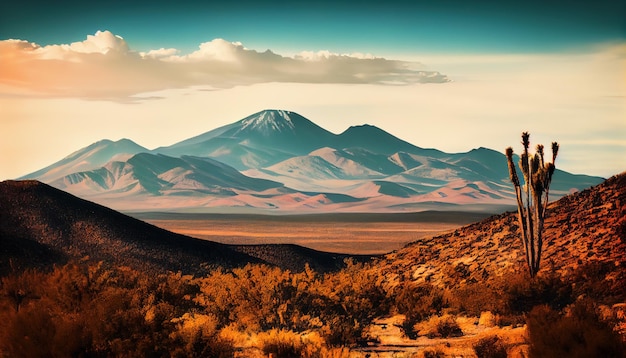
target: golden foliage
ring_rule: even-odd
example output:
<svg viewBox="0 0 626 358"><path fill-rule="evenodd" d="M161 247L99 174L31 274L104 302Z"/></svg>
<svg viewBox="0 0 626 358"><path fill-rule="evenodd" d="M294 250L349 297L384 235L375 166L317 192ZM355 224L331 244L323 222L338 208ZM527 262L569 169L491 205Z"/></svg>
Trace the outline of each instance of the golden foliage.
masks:
<svg viewBox="0 0 626 358"><path fill-rule="evenodd" d="M367 330L375 318L401 313L406 316L403 328L407 336L452 337L463 334L455 315L466 314L475 317L488 310L494 312L475 319L490 326L524 322L524 317L535 305L548 304L554 312L558 312L575 300L572 295L583 292L592 298L601 295L596 286L581 286L573 291L571 282L546 272L531 280L518 273L511 273L487 285L475 282L444 290L426 283L406 282L394 285L373 265L348 262L346 269L335 273L320 274L308 268L296 273L265 265L250 265L232 270L217 269L199 278L175 273L151 276L126 267L110 267L105 264L70 264L45 272L29 270L4 277L0 280L0 351L7 356L49 357L62 356L166 356L181 357L194 356L233 357L238 349L255 349L274 356L329 357L348 357L352 346L374 343ZM486 350L493 348L484 341Z"/></svg>

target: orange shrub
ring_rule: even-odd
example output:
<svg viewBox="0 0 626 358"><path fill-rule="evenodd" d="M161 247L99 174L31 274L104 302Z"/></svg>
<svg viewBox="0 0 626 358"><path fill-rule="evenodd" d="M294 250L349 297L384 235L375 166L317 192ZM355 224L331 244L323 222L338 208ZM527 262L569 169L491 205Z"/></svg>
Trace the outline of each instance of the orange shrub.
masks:
<svg viewBox="0 0 626 358"><path fill-rule="evenodd" d="M527 320L531 357L612 357L621 358L626 350L626 346L619 335L614 331L610 325L600 319L595 305L589 301L580 301L573 305L569 314L561 314L548 306L542 305L535 307L530 313Z"/></svg>

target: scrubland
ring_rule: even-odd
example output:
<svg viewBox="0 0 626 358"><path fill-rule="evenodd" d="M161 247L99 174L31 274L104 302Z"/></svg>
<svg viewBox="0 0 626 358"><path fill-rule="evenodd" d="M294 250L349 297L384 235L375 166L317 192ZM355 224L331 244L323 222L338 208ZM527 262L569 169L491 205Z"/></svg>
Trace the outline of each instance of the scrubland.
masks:
<svg viewBox="0 0 626 358"><path fill-rule="evenodd" d="M572 276L562 277L545 270L532 280L525 273L510 271L487 286L477 282L444 289L428 283L391 281L372 263L348 263L345 269L331 273L320 274L307 267L303 272L292 272L265 265L248 265L242 268L217 269L202 278L174 273L151 275L125 267L76 262L45 271L28 270L3 277L1 288L0 351L6 357L61 357L78 356L173 357L318 357L420 357L469 356L487 357L524 356L545 357L576 356L623 357L626 322L624 302L626 289L598 284L607 267L596 265L583 267Z"/></svg>
<svg viewBox="0 0 626 358"><path fill-rule="evenodd" d="M444 234L419 239L399 250L376 258L305 252L304 248L289 245L240 248L176 235L84 202L73 203L72 198L33 182L7 196L0 226L4 243L0 263L5 268L0 279L0 357L309 357L625 357L626 324L626 175L619 175L597 187L570 195L551 205L546 218L544 260L536 277L531 278L525 266L515 214L503 213ZM57 252L63 260L51 261L48 252ZM34 267L18 263L36 263L38 257L48 258ZM299 253L298 264L285 264ZM31 248L50 248L39 253ZM345 265L335 265L346 257Z"/></svg>

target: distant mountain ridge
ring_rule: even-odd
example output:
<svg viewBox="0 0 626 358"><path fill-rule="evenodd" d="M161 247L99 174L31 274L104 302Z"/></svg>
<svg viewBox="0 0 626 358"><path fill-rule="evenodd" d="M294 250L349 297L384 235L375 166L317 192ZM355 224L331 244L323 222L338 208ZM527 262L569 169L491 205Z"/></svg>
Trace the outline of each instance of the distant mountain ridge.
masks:
<svg viewBox="0 0 626 358"><path fill-rule="evenodd" d="M136 154L149 151L147 149L128 139L122 139L114 142L110 140L104 139L79 150L69 155L63 159L49 166L27 175L20 179L32 179L36 178L43 181L50 182L69 174L82 171L91 170L102 166L113 160L125 160Z"/></svg>
<svg viewBox="0 0 626 358"><path fill-rule="evenodd" d="M83 182L90 185L89 188L94 191L141 192L157 195L166 189L173 195L227 194L232 193L229 189L246 189L256 191L262 191L272 188L282 187L282 184L260 179L251 178L243 175L238 171L224 164L209 158L186 156L178 158L170 157L160 154L139 153L124 162L113 161L106 166L96 170L71 174L52 182L53 186L61 189L70 188L74 185Z"/></svg>
<svg viewBox="0 0 626 358"><path fill-rule="evenodd" d="M79 196L119 210L144 210L148 209L208 211L235 210L294 212L384 212L458 209L478 205L496 207L514 205L515 196L508 178L506 159L503 153L481 147L465 153L447 153L434 149L420 148L371 125L352 126L340 134L333 134L297 113L280 110L264 110L240 120L166 147L149 150L127 139L114 142L105 140L92 144L49 166L22 178L40 180ZM601 183L602 178L571 174L557 169L551 189L552 199Z"/></svg>

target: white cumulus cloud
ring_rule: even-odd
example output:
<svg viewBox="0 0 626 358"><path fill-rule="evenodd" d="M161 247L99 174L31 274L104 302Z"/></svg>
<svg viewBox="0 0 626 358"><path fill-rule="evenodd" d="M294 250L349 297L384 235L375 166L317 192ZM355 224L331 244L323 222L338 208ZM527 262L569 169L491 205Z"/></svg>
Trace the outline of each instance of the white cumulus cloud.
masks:
<svg viewBox="0 0 626 358"><path fill-rule="evenodd" d="M185 62L220 61L223 62L236 62L243 52L247 51L240 42L229 42L223 39L215 39L209 42L205 42L200 45L198 50L187 55L181 56L172 56L166 60Z"/></svg>
<svg viewBox="0 0 626 358"><path fill-rule="evenodd" d="M140 54L142 58L163 59L167 59L178 54L180 51L174 48L169 48L167 49L163 48L159 48L161 49L151 50L147 52L140 52Z"/></svg>
<svg viewBox="0 0 626 358"><path fill-rule="evenodd" d="M359 53L341 55L327 51L304 52L293 57L282 56L269 50L262 52L245 48L242 43L216 39L200 44L198 50L185 55L175 48L163 48L142 52L133 51L123 38L108 31L99 31L82 41L66 44L42 46L25 41L13 40L0 41L0 54L6 71L0 72L0 87L6 95L7 88L15 87L15 93L33 92L38 95L106 99L125 99L137 93L195 86L210 86L216 88L228 88L238 85L278 82L301 83L327 83L399 85L419 83L442 83L450 81L446 76L438 72L420 70L416 63L392 60Z"/></svg>
<svg viewBox="0 0 626 358"><path fill-rule="evenodd" d="M95 35L88 35L86 40L69 44L51 45L36 48L36 52L41 55L41 59L74 60L78 60L77 54L94 54L94 53L106 55L110 52L115 53L127 53L129 49L128 45L121 36L115 35L109 31L97 31Z"/></svg>
<svg viewBox="0 0 626 358"><path fill-rule="evenodd" d="M347 54L340 54L331 52L326 50L320 51L303 51L295 55L294 58L300 60L314 61L327 60L332 58L343 57L348 57L358 59L367 59L371 60L376 58L374 55L370 54L357 53Z"/></svg>

